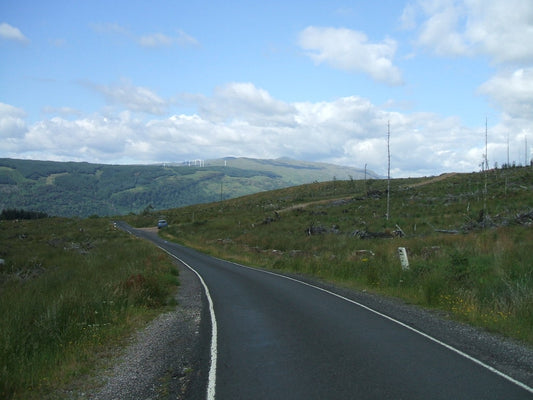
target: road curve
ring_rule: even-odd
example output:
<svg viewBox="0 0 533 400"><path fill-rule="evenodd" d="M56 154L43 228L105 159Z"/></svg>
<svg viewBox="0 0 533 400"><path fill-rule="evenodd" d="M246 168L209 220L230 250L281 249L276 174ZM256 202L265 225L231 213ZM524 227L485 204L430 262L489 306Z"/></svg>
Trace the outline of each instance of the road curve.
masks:
<svg viewBox="0 0 533 400"><path fill-rule="evenodd" d="M357 303L319 288L293 279L213 258L176 244L164 241L155 234L129 229L132 233L150 240L197 272L207 287L211 298L217 331L216 340L211 342L211 354L216 354L216 362L210 372L216 371L209 381L212 387L207 395L208 399L398 399L533 399L533 389L486 366L482 363L392 319L372 311ZM121 228L129 230L125 224L119 223Z"/></svg>

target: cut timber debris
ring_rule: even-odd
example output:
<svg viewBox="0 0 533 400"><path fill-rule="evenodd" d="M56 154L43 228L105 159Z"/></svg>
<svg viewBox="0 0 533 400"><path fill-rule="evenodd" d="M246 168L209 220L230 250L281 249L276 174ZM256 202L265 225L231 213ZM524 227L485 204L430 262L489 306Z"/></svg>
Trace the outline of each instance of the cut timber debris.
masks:
<svg viewBox="0 0 533 400"><path fill-rule="evenodd" d="M397 223L396 226L395 224L396 230L394 232L396 237L402 237L406 236L405 233Z"/></svg>

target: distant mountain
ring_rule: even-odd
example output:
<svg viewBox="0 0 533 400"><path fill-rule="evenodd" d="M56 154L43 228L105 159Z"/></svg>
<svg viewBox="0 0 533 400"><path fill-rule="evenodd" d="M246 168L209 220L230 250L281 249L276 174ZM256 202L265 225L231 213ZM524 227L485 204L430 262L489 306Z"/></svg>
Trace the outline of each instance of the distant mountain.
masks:
<svg viewBox="0 0 533 400"><path fill-rule="evenodd" d="M45 212L50 215L86 217L92 215L107 216L141 212L148 208L165 209L232 198L254 193L308 183L334 180L365 179L365 170L329 164L299 161L283 158L271 160L231 157L194 163L147 165L111 165L80 162L62 162L23 160L0 158L0 210L13 208ZM367 170L367 179L379 179L379 175Z"/></svg>

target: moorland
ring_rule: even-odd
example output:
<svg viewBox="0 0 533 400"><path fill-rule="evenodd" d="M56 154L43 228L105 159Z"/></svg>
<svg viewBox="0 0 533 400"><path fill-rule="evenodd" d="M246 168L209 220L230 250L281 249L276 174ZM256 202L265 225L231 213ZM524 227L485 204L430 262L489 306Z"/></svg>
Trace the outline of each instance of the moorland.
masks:
<svg viewBox="0 0 533 400"><path fill-rule="evenodd" d="M365 290L437 311L440 315L467 323L528 345L533 346L533 169L528 167L494 169L477 173L450 173L435 177L394 179L389 182L382 179L333 179L183 207L156 210L151 208L112 217L94 215L88 218L47 217L46 213L28 213L34 219L12 218L0 220L0 366L0 394L2 398L31 399L45 398L101 367L112 349L123 345L131 333L162 312L176 306L174 295L180 283L176 268L162 251L115 228L112 221L120 217L136 227L154 227L160 217L168 220L170 226L159 231L161 236L217 256L260 268L307 276L355 290ZM398 247L406 247L409 266L403 269L398 256Z"/></svg>

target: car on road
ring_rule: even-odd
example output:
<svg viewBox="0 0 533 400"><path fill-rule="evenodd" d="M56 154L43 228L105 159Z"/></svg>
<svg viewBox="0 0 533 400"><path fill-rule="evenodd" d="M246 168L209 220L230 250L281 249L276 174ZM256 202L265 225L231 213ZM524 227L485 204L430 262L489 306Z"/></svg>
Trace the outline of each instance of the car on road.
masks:
<svg viewBox="0 0 533 400"><path fill-rule="evenodd" d="M160 219L158 222L157 226L158 228L159 229L167 227L168 225L167 221L163 219Z"/></svg>

